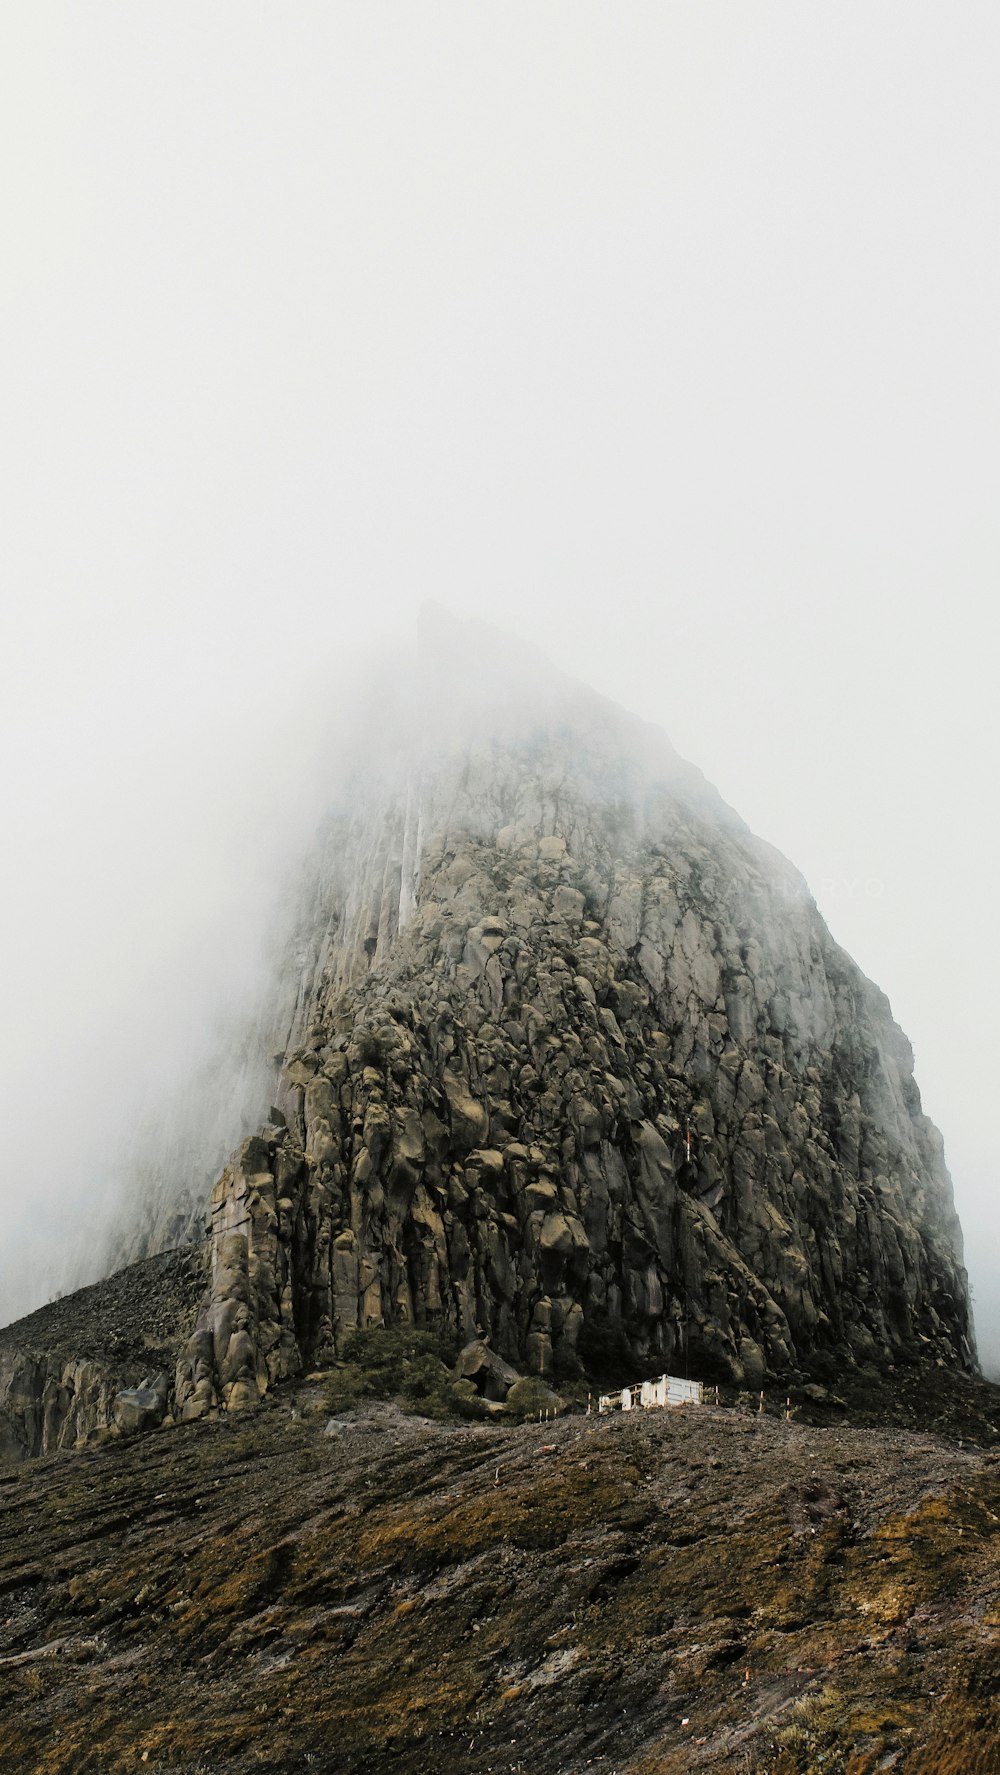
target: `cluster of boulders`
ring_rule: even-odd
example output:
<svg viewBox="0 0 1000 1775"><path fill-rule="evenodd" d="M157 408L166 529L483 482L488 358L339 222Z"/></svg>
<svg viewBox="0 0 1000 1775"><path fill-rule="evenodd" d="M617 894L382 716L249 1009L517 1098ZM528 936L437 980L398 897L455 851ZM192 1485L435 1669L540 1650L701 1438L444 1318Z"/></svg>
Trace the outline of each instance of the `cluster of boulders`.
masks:
<svg viewBox="0 0 1000 1775"><path fill-rule="evenodd" d="M453 1369L452 1390L460 1402L471 1404L482 1400L487 1410L517 1417L556 1416L564 1409L564 1401L541 1377L520 1374L482 1339L473 1339L460 1353Z"/></svg>

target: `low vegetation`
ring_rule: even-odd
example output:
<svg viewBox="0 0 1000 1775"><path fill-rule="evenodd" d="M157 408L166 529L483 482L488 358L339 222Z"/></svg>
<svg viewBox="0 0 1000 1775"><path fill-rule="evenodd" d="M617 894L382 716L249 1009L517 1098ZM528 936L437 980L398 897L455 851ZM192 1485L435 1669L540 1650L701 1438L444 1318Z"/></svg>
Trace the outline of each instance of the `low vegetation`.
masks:
<svg viewBox="0 0 1000 1775"><path fill-rule="evenodd" d="M486 1408L473 1387L455 1383L448 1363L454 1360L455 1350L432 1333L407 1326L357 1330L346 1340L343 1357L332 1372L324 1390L324 1405L329 1412L337 1413L377 1401L395 1400L403 1411L441 1420L486 1417Z"/></svg>

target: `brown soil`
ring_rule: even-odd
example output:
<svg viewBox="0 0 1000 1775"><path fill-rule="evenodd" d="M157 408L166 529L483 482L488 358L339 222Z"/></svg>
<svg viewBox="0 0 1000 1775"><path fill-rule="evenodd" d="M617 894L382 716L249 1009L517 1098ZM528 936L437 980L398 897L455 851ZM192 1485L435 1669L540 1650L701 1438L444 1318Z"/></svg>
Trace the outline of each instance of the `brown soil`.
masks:
<svg viewBox="0 0 1000 1775"><path fill-rule="evenodd" d="M807 1425L712 1408L601 1419L571 1416L554 1425L453 1427L405 1417L388 1405L326 1422L316 1385L286 1390L253 1416L199 1423L27 1464L0 1477L0 1767L6 1775L117 1775L124 1770L219 1775L318 1770L345 1775L579 1775L682 1775L699 1770L816 1775L985 1775L1000 1768L1000 1458L924 1431ZM979 1388L986 1440L997 1390Z"/></svg>

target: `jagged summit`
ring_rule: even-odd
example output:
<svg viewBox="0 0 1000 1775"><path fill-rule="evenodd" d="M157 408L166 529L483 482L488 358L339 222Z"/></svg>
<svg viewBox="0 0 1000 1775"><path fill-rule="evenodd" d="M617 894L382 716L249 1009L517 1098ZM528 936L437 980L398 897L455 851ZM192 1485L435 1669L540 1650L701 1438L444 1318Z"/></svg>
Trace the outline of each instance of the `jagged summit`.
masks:
<svg viewBox="0 0 1000 1775"><path fill-rule="evenodd" d="M832 939L798 871L743 823L664 736L481 624L460 625L428 612L418 653L383 669L338 756L332 807L309 867L301 917L275 989L266 1044L281 1055L272 1118L225 1169L211 1200L212 1286L178 1368L173 1408L184 1416L251 1403L274 1381L331 1358L351 1327L414 1320L460 1343L482 1334L514 1365L557 1377L576 1374L602 1352L757 1388L770 1375L832 1375L845 1366L911 1360L975 1367L961 1240L939 1133L922 1113L908 1044L882 995Z"/></svg>

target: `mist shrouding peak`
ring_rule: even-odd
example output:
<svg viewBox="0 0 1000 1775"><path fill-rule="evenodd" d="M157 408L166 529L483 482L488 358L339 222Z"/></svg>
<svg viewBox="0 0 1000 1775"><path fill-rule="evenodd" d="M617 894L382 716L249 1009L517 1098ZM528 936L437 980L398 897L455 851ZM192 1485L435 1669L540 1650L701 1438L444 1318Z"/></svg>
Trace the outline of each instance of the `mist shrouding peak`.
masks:
<svg viewBox="0 0 1000 1775"><path fill-rule="evenodd" d="M691 805L702 804L720 820L746 830L699 770L680 756L662 728L649 724L556 666L546 655L494 623L457 617L438 602L422 606L415 643L383 650L361 670L344 708L336 742L332 800L370 805L379 783L383 792L401 792L409 782L482 766L485 756L505 751L524 764L548 751L550 771L562 769L599 800L617 799L638 819L643 801L656 785Z"/></svg>
<svg viewBox="0 0 1000 1775"><path fill-rule="evenodd" d="M832 940L797 870L752 833L662 734L561 673L501 631L429 608L415 647L385 650L345 688L328 739L314 835L289 857L265 967L184 1107L182 1092L116 1198L104 1250L108 1264L197 1226L226 1143L264 1127L225 1171L213 1195L214 1239L239 1231L255 1253L253 1321L242 1367L219 1345L212 1374L177 1382L185 1410L239 1399L304 1363L327 1359L352 1326L415 1319L459 1340L485 1334L508 1359L546 1375L566 1374L609 1338L635 1363L694 1364L705 1374L756 1385L767 1375L911 1358L975 1365L960 1236L939 1136L921 1112L909 1046L881 994ZM273 1101L283 1120L264 1126Z"/></svg>

